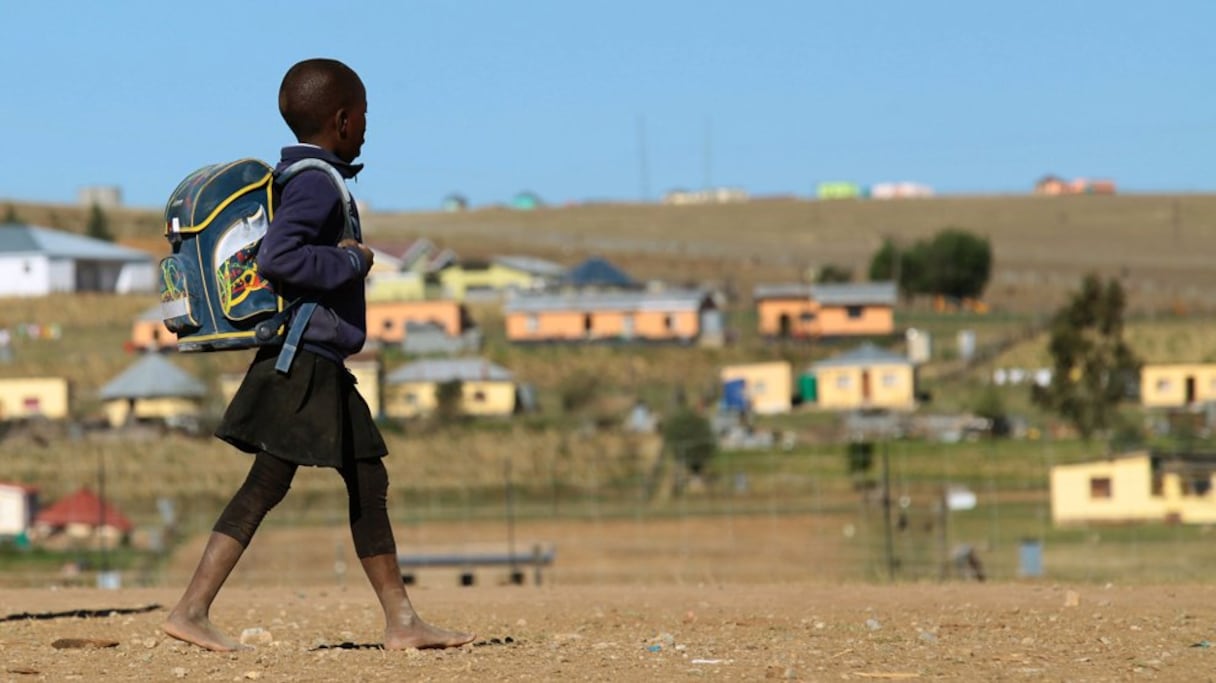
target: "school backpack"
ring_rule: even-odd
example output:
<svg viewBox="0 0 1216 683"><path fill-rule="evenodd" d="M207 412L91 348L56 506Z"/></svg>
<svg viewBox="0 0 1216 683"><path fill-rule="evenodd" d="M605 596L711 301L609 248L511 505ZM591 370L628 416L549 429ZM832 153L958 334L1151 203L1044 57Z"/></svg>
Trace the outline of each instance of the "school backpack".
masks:
<svg viewBox="0 0 1216 683"><path fill-rule="evenodd" d="M302 170L315 169L326 171L341 194L346 220L343 238L353 236L355 220L351 197L342 177L329 164L317 159L299 160L276 175L267 163L249 157L228 163L208 165L188 175L173 192L164 208L165 233L173 252L160 261L161 312L165 326L178 336L177 349L188 352L232 350L283 344L281 371L285 371L316 303L284 300L257 271L256 254L272 220L281 188ZM299 310L287 331L287 320L298 305Z"/></svg>

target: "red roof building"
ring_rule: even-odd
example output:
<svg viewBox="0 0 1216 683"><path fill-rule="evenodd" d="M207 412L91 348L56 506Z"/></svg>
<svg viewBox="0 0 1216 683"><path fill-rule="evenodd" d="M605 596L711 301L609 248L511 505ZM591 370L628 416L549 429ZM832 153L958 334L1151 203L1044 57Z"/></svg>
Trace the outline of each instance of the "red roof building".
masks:
<svg viewBox="0 0 1216 683"><path fill-rule="evenodd" d="M111 527L125 534L133 530L134 526L115 506L108 502L103 503L99 497L87 488L83 488L63 498L38 513L35 519L35 526L56 530L65 529L71 526L83 526L91 528L102 526Z"/></svg>

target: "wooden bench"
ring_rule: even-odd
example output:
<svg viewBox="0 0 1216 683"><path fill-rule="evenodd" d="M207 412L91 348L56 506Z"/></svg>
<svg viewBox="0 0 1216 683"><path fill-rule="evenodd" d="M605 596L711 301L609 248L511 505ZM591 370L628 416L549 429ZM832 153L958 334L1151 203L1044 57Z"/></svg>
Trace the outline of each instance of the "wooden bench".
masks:
<svg viewBox="0 0 1216 683"><path fill-rule="evenodd" d="M527 552L462 552L426 553L399 553L398 562L402 572L402 579L406 585L413 585L416 581L416 570L422 568L444 567L460 569L460 586L473 586L475 582L474 570L478 567L510 567L509 581L514 585L523 585L525 575L521 567L532 567L534 585L542 584L542 568L551 565L555 558L555 547L536 544Z"/></svg>

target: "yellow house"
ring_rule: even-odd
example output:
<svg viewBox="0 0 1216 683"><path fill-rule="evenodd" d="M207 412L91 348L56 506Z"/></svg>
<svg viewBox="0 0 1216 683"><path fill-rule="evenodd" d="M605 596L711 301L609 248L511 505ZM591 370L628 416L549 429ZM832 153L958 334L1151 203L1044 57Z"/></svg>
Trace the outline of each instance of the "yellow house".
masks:
<svg viewBox="0 0 1216 683"><path fill-rule="evenodd" d="M1142 367L1140 380L1142 405L1147 408L1166 408L1183 407L1216 401L1216 364L1189 363L1191 364L1147 364Z"/></svg>
<svg viewBox="0 0 1216 683"><path fill-rule="evenodd" d="M1051 502L1053 523L1059 525L1092 523L1167 522L1210 524L1216 522L1216 496L1213 492L1213 474L1216 470L1216 456L1192 454L1188 455L1160 454L1141 451L1096 461L1054 466L1051 470Z"/></svg>
<svg viewBox="0 0 1216 683"><path fill-rule="evenodd" d="M40 417L54 420L67 419L69 411L69 382L64 378L50 377L0 378L0 421L16 420Z"/></svg>
<svg viewBox="0 0 1216 683"><path fill-rule="evenodd" d="M104 403L105 414L111 427L119 427L133 420L152 420L169 422L180 419L196 419L202 414L202 403L207 388L200 382L157 353L147 353L102 388L99 394Z"/></svg>
<svg viewBox="0 0 1216 683"><path fill-rule="evenodd" d="M426 298L427 292L425 277L424 273L411 271L393 271L378 273L374 272L370 273L367 281L366 296L368 302L403 301L420 300Z"/></svg>
<svg viewBox="0 0 1216 683"><path fill-rule="evenodd" d="M906 411L915 409L915 378L914 365L903 356L886 351L869 342L851 351L811 365L808 374L813 381L802 381L804 404L830 410L885 409Z"/></svg>
<svg viewBox="0 0 1216 683"><path fill-rule="evenodd" d="M897 300L897 288L894 282L869 282L863 283L761 285L754 288L753 297L756 305L758 331L762 336L780 338L818 338L872 336L886 336L894 333L894 307Z"/></svg>
<svg viewBox="0 0 1216 683"><path fill-rule="evenodd" d="M519 296L507 302L504 308L507 339L512 342L550 342L641 341L720 344L723 332L722 316L711 295L694 289L651 292L575 292L562 294Z"/></svg>
<svg viewBox="0 0 1216 683"><path fill-rule="evenodd" d="M557 281L566 270L563 266L536 258L516 256L497 257L489 262L466 262L445 268L438 273L438 278L446 295L458 300L465 300L468 296L477 294L540 290Z"/></svg>
<svg viewBox="0 0 1216 683"><path fill-rule="evenodd" d="M757 414L774 414L787 413L791 410L792 386L792 369L790 363L785 361L732 365L723 367L720 371L720 382L725 388L724 402L728 408L746 409Z"/></svg>
<svg viewBox="0 0 1216 683"><path fill-rule="evenodd" d="M397 418L414 418L433 414L438 404L437 395L440 385L451 382L459 382L461 390L459 413L470 416L510 416L516 409L516 388L511 371L480 358L422 360L404 365L386 376L384 408L386 416Z"/></svg>
<svg viewBox="0 0 1216 683"><path fill-rule="evenodd" d="M345 364L356 380L356 389L364 399L374 417L381 416L381 397L380 362L374 353L365 353L348 358ZM219 391L225 406L231 402L244 377L244 372L226 373L219 377Z"/></svg>

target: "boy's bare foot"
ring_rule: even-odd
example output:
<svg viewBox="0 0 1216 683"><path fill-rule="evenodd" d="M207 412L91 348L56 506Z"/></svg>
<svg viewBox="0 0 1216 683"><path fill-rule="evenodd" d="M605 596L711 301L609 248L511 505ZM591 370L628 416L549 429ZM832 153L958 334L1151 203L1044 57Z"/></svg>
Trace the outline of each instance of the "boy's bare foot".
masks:
<svg viewBox="0 0 1216 683"><path fill-rule="evenodd" d="M179 640L216 652L228 652L253 649L248 646L242 644L227 637L220 631L205 617L192 619L179 614L175 611L171 613L166 621L162 626L163 631L168 635Z"/></svg>
<svg viewBox="0 0 1216 683"><path fill-rule="evenodd" d="M476 634L457 632L439 628L426 623L415 617L386 629L384 644L385 650L424 649L438 649L459 647L471 642L476 638Z"/></svg>

